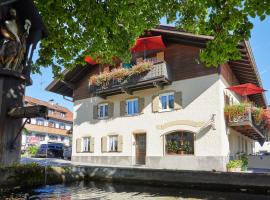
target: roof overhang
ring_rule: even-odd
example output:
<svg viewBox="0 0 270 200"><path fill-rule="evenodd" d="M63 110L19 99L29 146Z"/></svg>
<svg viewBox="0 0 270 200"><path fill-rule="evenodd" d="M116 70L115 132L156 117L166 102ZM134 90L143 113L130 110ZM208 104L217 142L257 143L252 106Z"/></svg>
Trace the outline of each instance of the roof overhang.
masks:
<svg viewBox="0 0 270 200"><path fill-rule="evenodd" d="M235 74L240 84L248 83L252 83L260 87L263 87L253 55L250 45L248 41L245 41L238 45L238 47L241 53L241 59L236 61L229 61L229 65L231 66L232 70ZM175 27L167 26L160 26L151 30L151 35L162 35L164 42L175 42L183 44L196 46L200 48L205 48L207 42L213 38L212 36L198 35L193 34L177 30ZM75 67L73 70L64 70L64 80L54 80L46 89L46 90L66 96L72 97L73 93L72 85L89 71L93 66L89 65ZM265 94L258 94L254 95L250 95L250 99L260 106L265 107L267 106L267 102Z"/></svg>

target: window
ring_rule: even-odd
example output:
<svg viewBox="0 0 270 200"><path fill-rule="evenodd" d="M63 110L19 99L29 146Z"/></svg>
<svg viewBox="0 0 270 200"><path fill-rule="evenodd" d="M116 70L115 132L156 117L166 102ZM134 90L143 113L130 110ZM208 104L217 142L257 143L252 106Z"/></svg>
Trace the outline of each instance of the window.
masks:
<svg viewBox="0 0 270 200"><path fill-rule="evenodd" d="M83 152L90 152L90 138L89 137L85 137L84 139L83 137Z"/></svg>
<svg viewBox="0 0 270 200"><path fill-rule="evenodd" d="M49 109L48 112L49 115L53 115L54 114L54 110L53 109Z"/></svg>
<svg viewBox="0 0 270 200"><path fill-rule="evenodd" d="M41 134L37 134L35 135L39 140L40 141L45 141L45 135Z"/></svg>
<svg viewBox="0 0 270 200"><path fill-rule="evenodd" d="M118 150L118 136L109 136L109 151L113 152L117 152Z"/></svg>
<svg viewBox="0 0 270 200"><path fill-rule="evenodd" d="M54 135L49 135L49 140L53 141L57 141L58 139L58 137Z"/></svg>
<svg viewBox="0 0 270 200"><path fill-rule="evenodd" d="M138 100L137 98L135 99L127 100L126 103L126 111L127 115L131 115L130 116L138 114Z"/></svg>
<svg viewBox="0 0 270 200"><path fill-rule="evenodd" d="M40 119L37 119L36 122L37 125L42 126L44 125L44 120Z"/></svg>
<svg viewBox="0 0 270 200"><path fill-rule="evenodd" d="M174 93L168 93L164 94L161 94L159 98L160 98L160 111L169 111L174 109Z"/></svg>
<svg viewBox="0 0 270 200"><path fill-rule="evenodd" d="M53 127L54 129L55 125L55 122L51 121L49 121L48 125L49 127Z"/></svg>
<svg viewBox="0 0 270 200"><path fill-rule="evenodd" d="M101 120L103 118L107 118L108 116L108 104L107 103L105 104L99 104L98 107L98 116Z"/></svg>
<svg viewBox="0 0 270 200"><path fill-rule="evenodd" d="M194 154L194 134L190 132L182 131L178 131L168 134L165 136L166 140L166 153L168 154L172 154L189 155Z"/></svg>
<svg viewBox="0 0 270 200"><path fill-rule="evenodd" d="M65 113L64 112L60 112L60 116L63 118L65 118Z"/></svg>
<svg viewBox="0 0 270 200"><path fill-rule="evenodd" d="M65 124L64 123L60 123L60 125L59 123L60 129L65 129Z"/></svg>

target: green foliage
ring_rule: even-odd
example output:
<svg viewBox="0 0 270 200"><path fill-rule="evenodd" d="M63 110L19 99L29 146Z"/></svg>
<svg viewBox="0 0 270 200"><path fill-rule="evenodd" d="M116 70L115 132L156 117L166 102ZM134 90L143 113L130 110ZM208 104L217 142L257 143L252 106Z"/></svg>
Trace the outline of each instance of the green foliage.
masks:
<svg viewBox="0 0 270 200"><path fill-rule="evenodd" d="M178 150L180 150L180 148L177 141L168 141L167 144L167 151L170 153L177 153Z"/></svg>
<svg viewBox="0 0 270 200"><path fill-rule="evenodd" d="M243 171L247 171L246 170L248 166L248 159L246 154L244 154L240 156L240 158L242 162L242 166L241 166Z"/></svg>
<svg viewBox="0 0 270 200"><path fill-rule="evenodd" d="M39 147L38 149L38 146L29 146L27 150L30 155L36 155L38 151Z"/></svg>
<svg viewBox="0 0 270 200"><path fill-rule="evenodd" d="M224 111L225 115L231 118L232 119L239 116L242 116L248 112L248 108L252 107L251 106L250 104L246 103L242 103L240 104L230 105L226 105L224 109Z"/></svg>
<svg viewBox="0 0 270 200"><path fill-rule="evenodd" d="M212 35L214 39L208 43L206 48L201 53L200 60L208 66L217 66L231 59L232 60L240 58L240 54L237 48L238 43L250 37L250 32L253 27L251 22L251 18L259 17L263 21L270 13L270 1L266 0L221 0L217 1L209 0L196 0L188 1L166 0L125 0L121 1L115 0L84 0L80 1L68 0L35 0L38 9L41 13L47 27L49 33L49 37L43 40L40 45L39 56L36 65L35 71L39 71L39 66L52 66L54 74L59 75L62 67L71 68L77 65L84 64L84 57L88 55L102 63L110 63L115 56L121 59L125 62L130 60L130 49L134 44L136 39L147 30L158 26L162 17L166 17L168 23L175 23L179 29L199 34Z"/></svg>
<svg viewBox="0 0 270 200"><path fill-rule="evenodd" d="M238 168L242 168L243 162L242 160L230 160L227 165L228 170L229 169Z"/></svg>

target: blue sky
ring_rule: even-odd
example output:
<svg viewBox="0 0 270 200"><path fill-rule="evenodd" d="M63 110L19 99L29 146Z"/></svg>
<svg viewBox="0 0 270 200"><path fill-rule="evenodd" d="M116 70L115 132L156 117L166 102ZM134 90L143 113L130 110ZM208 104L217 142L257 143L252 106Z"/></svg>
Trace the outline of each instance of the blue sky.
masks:
<svg viewBox="0 0 270 200"><path fill-rule="evenodd" d="M264 89L268 90L269 92L266 92L267 99L270 100L270 47L270 42L268 39L270 35L270 16L264 21L262 22L257 19L253 20L254 26L251 37L250 41L253 52L261 78L263 83ZM59 104L68 108L72 110L73 103L63 99L64 98L60 95L45 91L46 86L53 80L52 76L53 77L51 68L43 68L41 71L43 75L35 74L32 75L33 85L26 88L26 95L32 96L32 97L47 101L53 99ZM37 55L35 55L35 59Z"/></svg>

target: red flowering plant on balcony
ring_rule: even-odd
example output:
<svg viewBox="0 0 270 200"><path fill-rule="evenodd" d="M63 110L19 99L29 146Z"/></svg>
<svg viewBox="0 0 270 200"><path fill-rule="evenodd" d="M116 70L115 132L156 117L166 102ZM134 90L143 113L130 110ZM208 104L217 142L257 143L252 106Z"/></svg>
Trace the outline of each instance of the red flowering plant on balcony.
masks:
<svg viewBox="0 0 270 200"><path fill-rule="evenodd" d="M230 120L231 120L241 117L245 116L249 111L251 107L251 104L247 103L240 103L242 104L227 105L225 106L224 111L225 117Z"/></svg>
<svg viewBox="0 0 270 200"><path fill-rule="evenodd" d="M120 68L111 70L113 71L108 72L104 72L98 75L91 76L90 80L90 84L93 85L102 86L106 85L105 86L112 80L122 81L129 77L133 76L134 75L143 73L151 70L153 66L153 62L145 61L132 66L133 67L128 69L124 68Z"/></svg>

